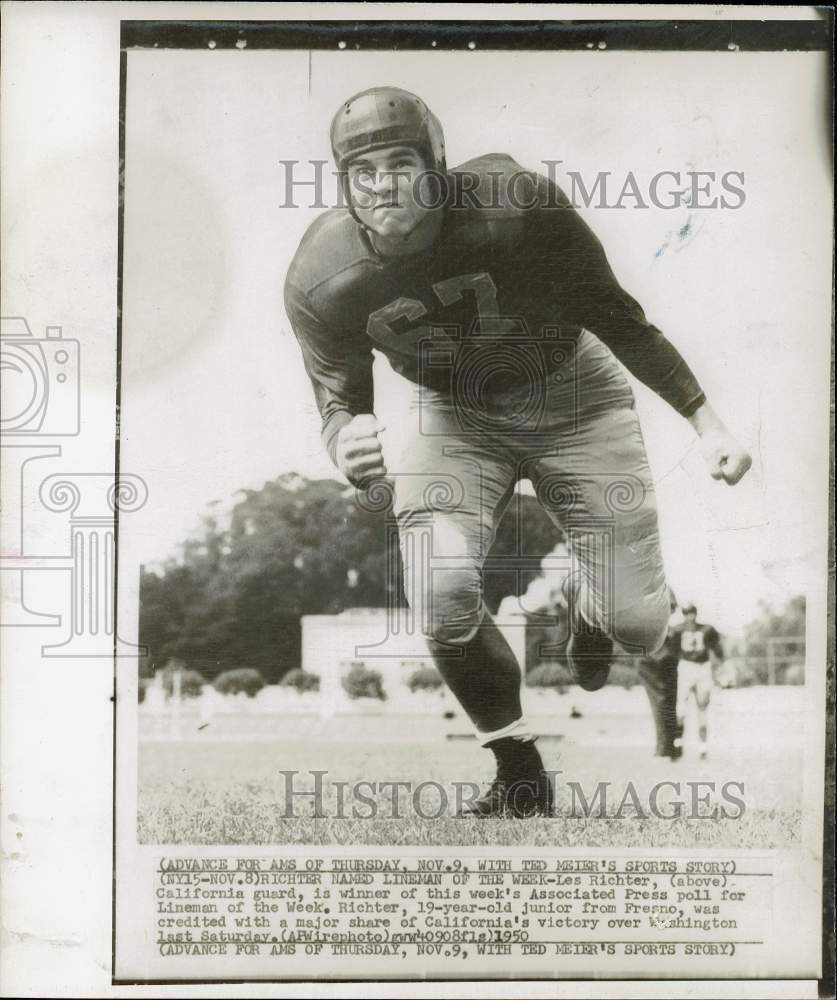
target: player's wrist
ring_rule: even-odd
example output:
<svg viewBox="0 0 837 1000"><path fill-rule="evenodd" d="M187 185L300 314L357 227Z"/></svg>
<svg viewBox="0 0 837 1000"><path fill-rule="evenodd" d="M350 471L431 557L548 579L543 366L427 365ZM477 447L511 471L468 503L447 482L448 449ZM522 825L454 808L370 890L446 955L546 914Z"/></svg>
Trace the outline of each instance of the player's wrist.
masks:
<svg viewBox="0 0 837 1000"><path fill-rule="evenodd" d="M726 428L723 422L714 410L708 401L705 402L687 418L690 423L696 432L701 437L709 433L726 433Z"/></svg>

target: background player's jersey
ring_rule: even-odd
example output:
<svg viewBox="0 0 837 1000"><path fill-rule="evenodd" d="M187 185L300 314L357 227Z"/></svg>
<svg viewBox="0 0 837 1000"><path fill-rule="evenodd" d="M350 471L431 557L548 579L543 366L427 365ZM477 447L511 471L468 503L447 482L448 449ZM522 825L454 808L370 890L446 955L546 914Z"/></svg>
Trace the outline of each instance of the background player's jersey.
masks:
<svg viewBox="0 0 837 1000"><path fill-rule="evenodd" d="M696 663L706 663L710 657L710 652L714 652L719 658L724 657L719 634L713 626L699 623L682 622L676 626L675 633L679 638L679 659Z"/></svg>
<svg viewBox="0 0 837 1000"><path fill-rule="evenodd" d="M705 400L696 379L675 348L646 319L639 305L617 284L599 242L560 190L544 176L525 171L508 156L493 154L466 163L449 174L449 191L441 232L430 250L388 259L377 255L366 231L346 209L330 209L314 221L303 238L288 273L285 288L286 310L300 344L323 422L323 440L334 460L337 432L355 414L373 411L372 349L385 353L393 368L414 382L453 392L453 381L472 364L477 378L493 368L498 377L480 383L481 396L501 399L504 387L519 382L544 379L568 359L566 338L577 338L583 327L600 337L627 368L686 417ZM487 364L472 356L483 351ZM504 348L512 363L502 363Z"/></svg>

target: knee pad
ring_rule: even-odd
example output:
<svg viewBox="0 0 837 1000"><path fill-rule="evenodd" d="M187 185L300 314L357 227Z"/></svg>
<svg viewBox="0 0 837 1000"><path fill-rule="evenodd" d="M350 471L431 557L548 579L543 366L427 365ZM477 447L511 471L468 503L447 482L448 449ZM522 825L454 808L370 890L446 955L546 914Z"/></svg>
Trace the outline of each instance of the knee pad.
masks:
<svg viewBox="0 0 837 1000"><path fill-rule="evenodd" d="M414 588L412 593L407 592L408 601L418 619L421 630L425 638L447 644L465 644L473 638L481 624L484 613L481 581L478 571L474 570L433 572L429 580Z"/></svg>
<svg viewBox="0 0 837 1000"><path fill-rule="evenodd" d="M473 639L482 621L484 612L480 582L477 577L476 583L471 579L461 581L460 587L452 580L445 587L438 587L425 596L428 600L427 613L423 618L425 637L441 642L462 645Z"/></svg>

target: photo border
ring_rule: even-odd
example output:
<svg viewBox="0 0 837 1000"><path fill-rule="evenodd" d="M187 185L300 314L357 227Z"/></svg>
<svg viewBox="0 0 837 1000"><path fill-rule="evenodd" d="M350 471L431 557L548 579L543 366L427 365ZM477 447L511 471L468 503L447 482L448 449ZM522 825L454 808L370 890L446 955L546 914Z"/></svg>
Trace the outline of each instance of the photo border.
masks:
<svg viewBox="0 0 837 1000"><path fill-rule="evenodd" d="M668 51L829 52L834 55L834 8L815 7L819 20L737 20L449 21L392 21L129 20L120 20L118 179L115 478L118 485L120 470L120 440L127 61L131 50L201 49L306 50L529 51ZM835 781L835 565L834 561L835 481L834 446L835 386L834 359L834 308L832 296L829 508L829 548L825 716L825 786L824 791L822 968L817 990L820 997L835 996L835 893L834 889ZM411 979L249 978L146 979L116 978L117 916L117 650L113 652L113 752L112 949L110 977L111 986L268 985L286 983L341 984L415 982ZM120 517L117 488L114 518L115 554L114 622L117 618ZM626 982L627 978L574 977L572 982ZM493 982L495 977L469 977L460 981ZM701 982L731 982L725 977L701 977ZM563 983L554 977L533 977L530 981ZM834 86L832 78L830 119L834 122ZM442 976L425 978L426 983L449 981ZM762 979L738 979L734 982L767 982ZM679 980L664 980L674 986Z"/></svg>

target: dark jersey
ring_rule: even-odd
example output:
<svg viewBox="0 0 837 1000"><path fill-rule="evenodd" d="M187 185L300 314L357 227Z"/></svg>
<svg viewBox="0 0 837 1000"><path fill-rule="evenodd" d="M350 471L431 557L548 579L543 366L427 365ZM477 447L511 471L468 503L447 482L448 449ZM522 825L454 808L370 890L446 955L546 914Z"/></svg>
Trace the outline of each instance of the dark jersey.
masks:
<svg viewBox="0 0 837 1000"><path fill-rule="evenodd" d="M686 417L706 399L681 355L645 317L638 303L617 284L600 243L558 187L541 175L524 171L507 155L491 154L464 164L449 174L449 194L439 235L431 249L412 255L386 259L376 253L366 231L345 208L327 210L310 225L290 266L285 285L285 308L299 343L323 421L323 440L334 460L337 431L357 413L373 411L372 349L384 353L394 369L412 381L447 390L474 350L494 351L501 340L520 363L497 363L508 385L545 378L566 360L566 352L555 348L557 338L577 338L583 328L598 336L629 370Z"/></svg>
<svg viewBox="0 0 837 1000"><path fill-rule="evenodd" d="M697 663L706 663L710 657L710 652L714 652L718 657L722 659L723 653L719 634L713 626L699 623L682 622L676 626L675 633L679 639L679 659Z"/></svg>

